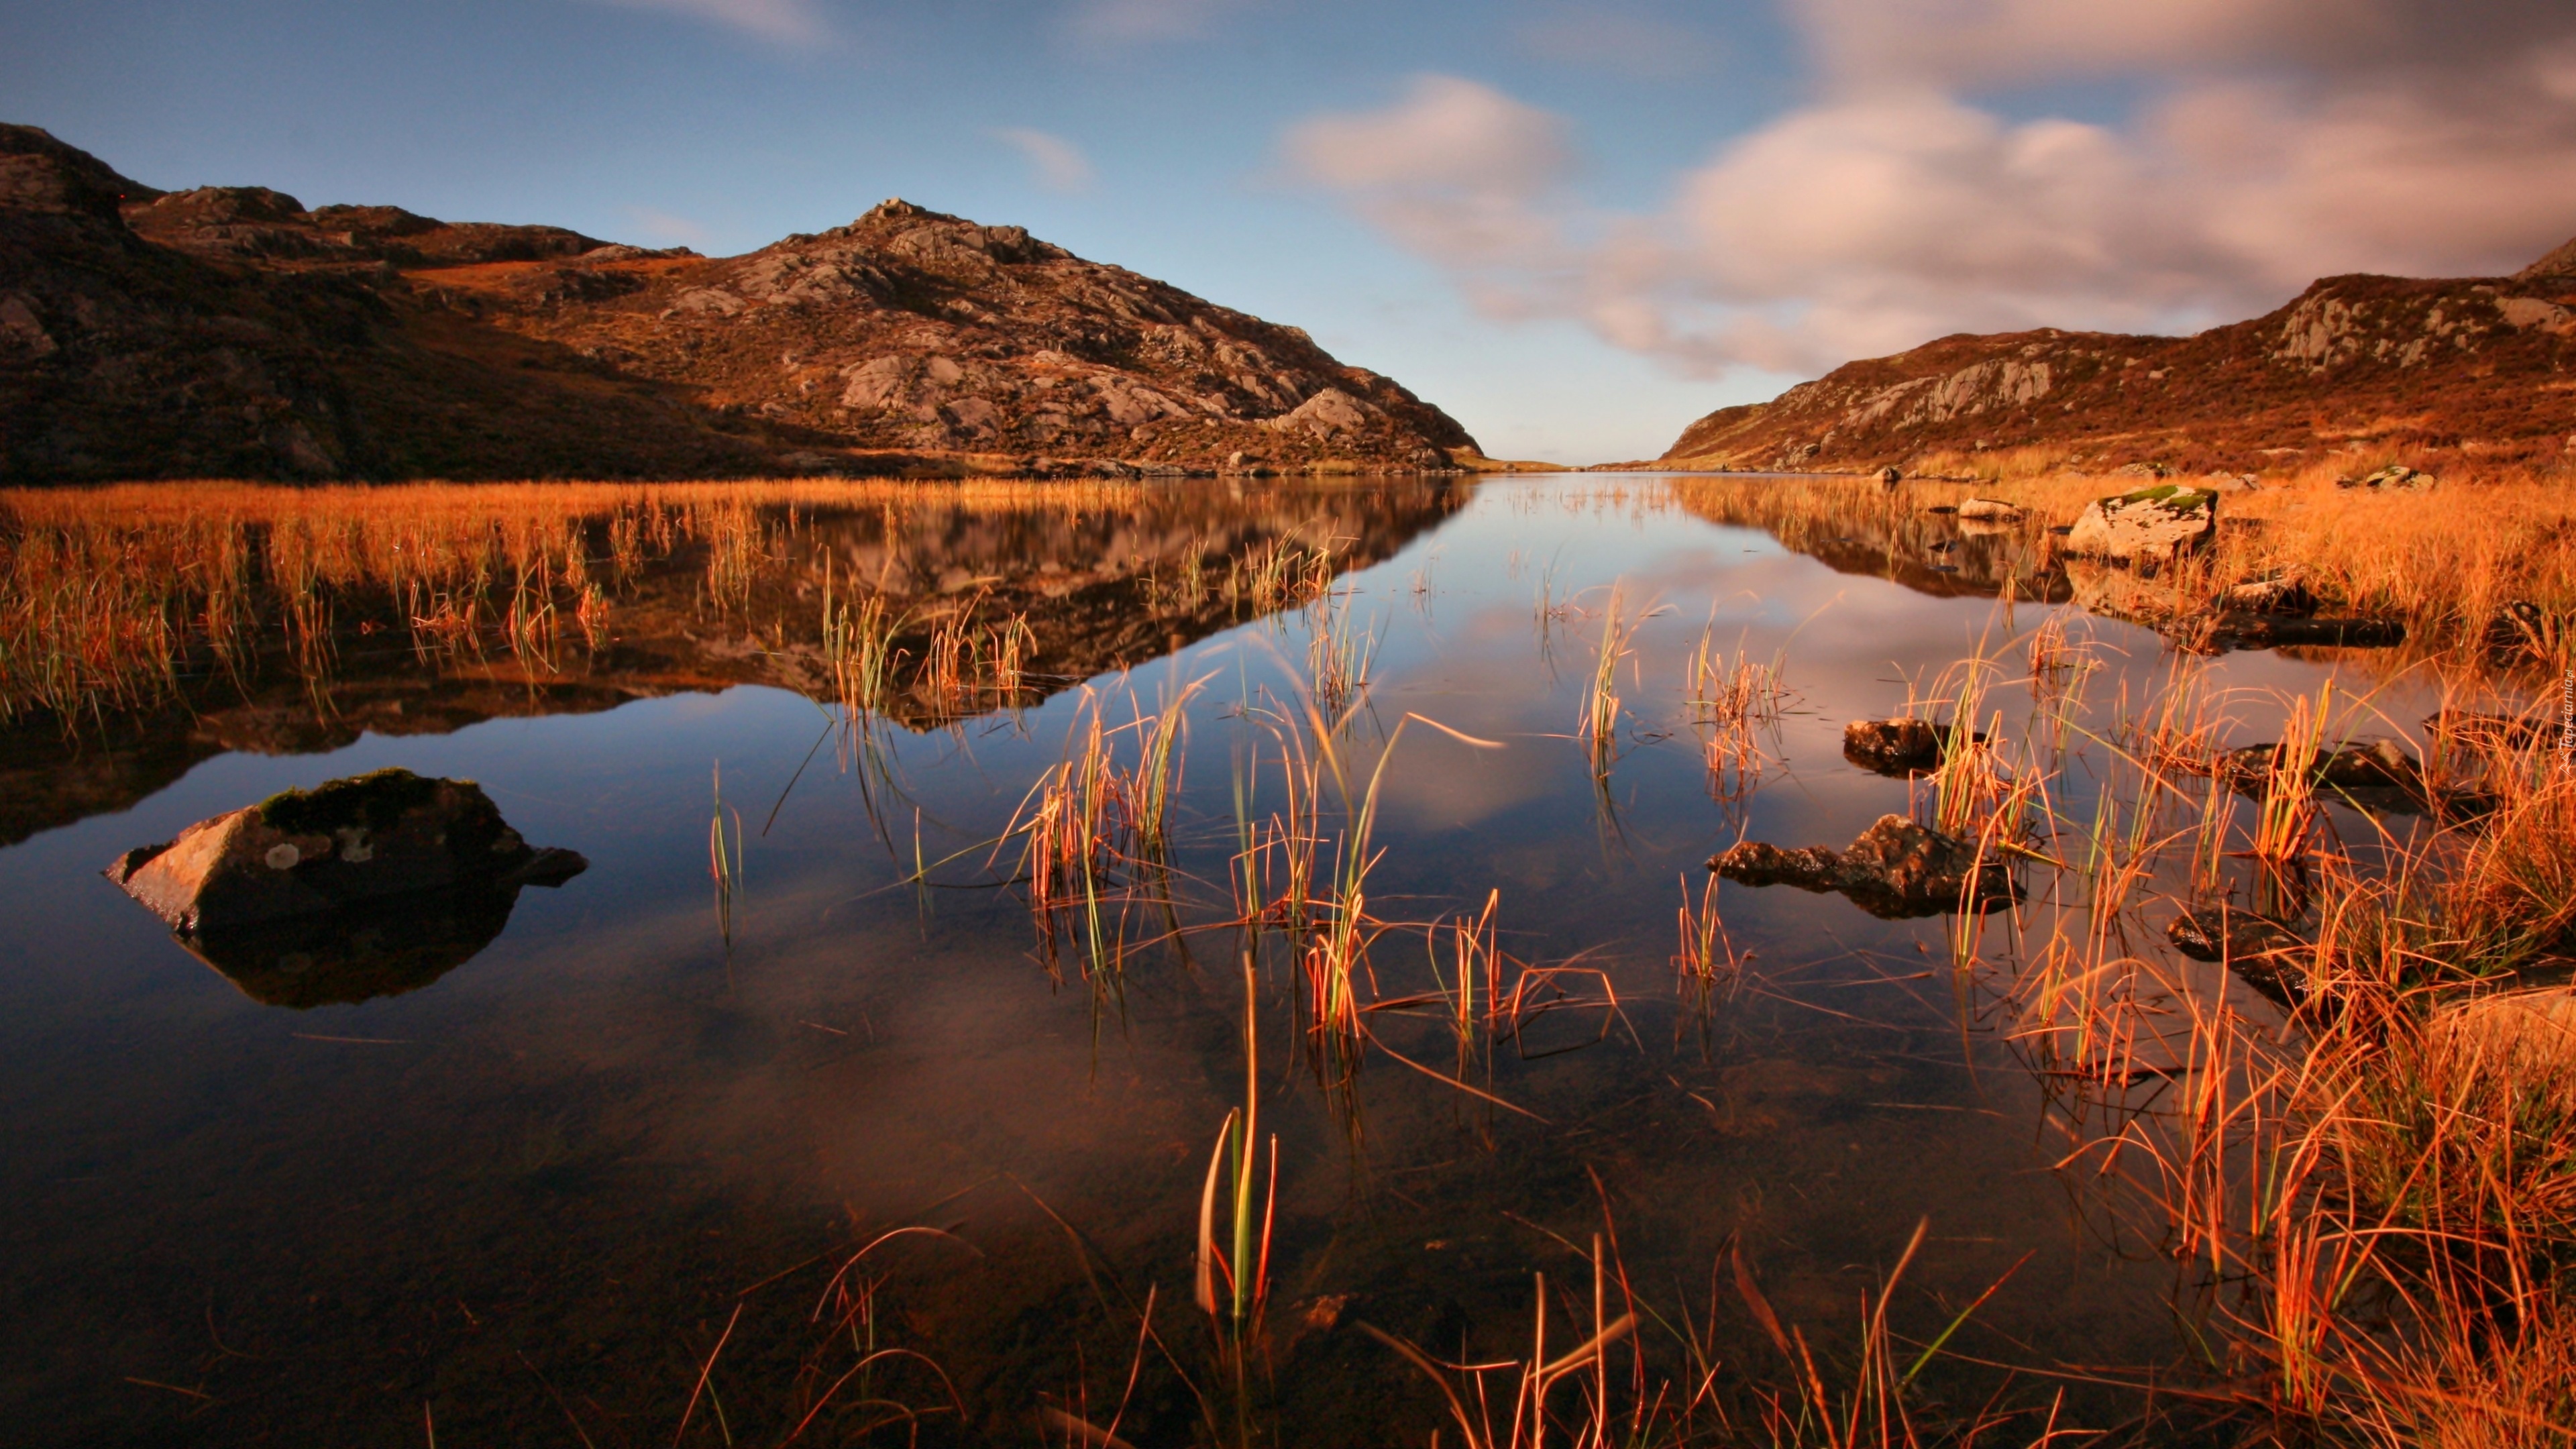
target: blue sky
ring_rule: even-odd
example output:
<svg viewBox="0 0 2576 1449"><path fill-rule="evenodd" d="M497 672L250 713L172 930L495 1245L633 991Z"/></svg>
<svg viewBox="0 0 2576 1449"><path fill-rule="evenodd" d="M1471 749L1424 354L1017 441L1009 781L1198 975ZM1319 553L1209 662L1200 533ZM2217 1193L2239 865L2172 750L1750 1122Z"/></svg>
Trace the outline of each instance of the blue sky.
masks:
<svg viewBox="0 0 2576 1449"><path fill-rule="evenodd" d="M1343 359L1389 373L1455 414L1496 454L1582 461L1651 455L1708 408L1764 397L1845 357L1881 353L1967 327L2203 325L2276 304L2323 271L2488 271L2576 234L2576 20L2510 0L2171 0L2157 8L2063 0L1789 0L1758 4L1524 0L1398 5L1315 0L995 0L941 6L856 0L82 0L0 0L0 118L41 125L149 184L260 183L324 202L390 202L451 219L555 222L614 239L732 252L843 222L888 195L1037 234L1313 334Z"/></svg>

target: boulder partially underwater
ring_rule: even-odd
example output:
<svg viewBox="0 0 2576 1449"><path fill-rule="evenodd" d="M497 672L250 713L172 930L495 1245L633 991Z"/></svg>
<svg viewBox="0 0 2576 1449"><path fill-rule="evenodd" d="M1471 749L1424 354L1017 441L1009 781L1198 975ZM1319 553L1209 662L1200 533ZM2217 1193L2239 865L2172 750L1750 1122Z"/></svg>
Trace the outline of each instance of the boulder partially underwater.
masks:
<svg viewBox="0 0 2576 1449"><path fill-rule="evenodd" d="M358 1001L422 987L472 957L500 933L524 885L557 886L588 867L575 851L529 847L477 784L388 769L293 792L193 824L171 841L127 851L104 874L170 926L178 942L263 1003L299 1007Z"/></svg>
<svg viewBox="0 0 2576 1449"><path fill-rule="evenodd" d="M1891 919L1934 915L1964 909L1982 912L2019 901L2023 893L2001 857L1892 813L1882 817L1841 853L1818 845L1788 851L1762 842L1744 841L1708 860L1708 870L1751 887L1784 884L1815 893L1840 892L1870 914Z"/></svg>

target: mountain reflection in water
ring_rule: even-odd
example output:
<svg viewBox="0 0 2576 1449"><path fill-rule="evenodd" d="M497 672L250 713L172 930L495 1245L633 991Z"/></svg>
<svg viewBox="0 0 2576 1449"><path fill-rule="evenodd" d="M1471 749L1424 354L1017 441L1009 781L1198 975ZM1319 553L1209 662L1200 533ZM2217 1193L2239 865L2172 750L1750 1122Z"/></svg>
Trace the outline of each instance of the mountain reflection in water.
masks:
<svg viewBox="0 0 2576 1449"><path fill-rule="evenodd" d="M101 671L75 711L29 708L0 728L0 844L138 800L217 753L300 754L342 747L364 735L444 734L487 719L596 712L645 698L758 683L831 698L822 608L882 599L898 659L880 715L915 730L1043 699L1083 679L1137 665L1260 613L1302 602L1333 575L1380 561L1453 512L1464 494L1450 480L1373 480L1363 486L1248 479L1206 485L1091 483L410 486L394 489L150 485L1 495L7 579L26 589L39 562L64 575L114 559L119 634L177 636L184 644L165 676L157 656L135 660L124 679ZM933 675L938 635L1007 622L1026 625L1023 671L1007 697Z"/></svg>

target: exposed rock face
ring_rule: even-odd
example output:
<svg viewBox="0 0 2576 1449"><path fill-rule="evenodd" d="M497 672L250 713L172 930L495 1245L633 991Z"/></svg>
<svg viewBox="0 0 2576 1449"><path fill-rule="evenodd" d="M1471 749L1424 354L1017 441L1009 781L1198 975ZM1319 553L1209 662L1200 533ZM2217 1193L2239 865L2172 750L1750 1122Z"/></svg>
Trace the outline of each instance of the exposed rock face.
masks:
<svg viewBox="0 0 2576 1449"><path fill-rule="evenodd" d="M1839 854L1824 846L1787 850L1759 842L1742 842L1708 861L1708 868L1726 878L1754 886L1786 884L1811 892L1840 892L1871 914L1889 918L1928 916L1967 907L1983 911L2020 900L2020 889L2000 859L1981 857L1975 845L1926 828L1900 815L1885 815Z"/></svg>
<svg viewBox="0 0 2576 1449"><path fill-rule="evenodd" d="M2076 448L2082 466L2105 473L2134 462L2230 471L2338 453L2364 427L2380 449L2474 441L2503 456L2556 461L2576 427L2576 396L2550 386L2576 355L2576 241L2512 278L2421 280L2360 275L2325 278L2272 314L2180 339L2043 330L1989 336L1953 335L1894 356L1849 363L1768 403L1724 408L1693 423L1659 461L1659 466L1868 470L1933 451L2049 445Z"/></svg>
<svg viewBox="0 0 2576 1449"><path fill-rule="evenodd" d="M1337 361L1307 337L1030 237L890 200L846 226L724 259L614 245L558 227L443 222L388 206L319 206L261 187L212 187L163 194L32 128L0 125L0 478L33 481L166 476L676 476L899 471L907 458L972 459L981 471L1021 470L1037 456L1185 472L1250 448L1272 466L1440 467L1475 443L1457 423L1389 379Z"/></svg>
<svg viewBox="0 0 2576 1449"><path fill-rule="evenodd" d="M559 882L587 867L573 851L531 849L505 822L481 789L470 782L423 778L401 770L386 770L284 795L192 825L172 841L131 850L107 867L106 876L183 935L217 932L324 914L372 901L474 884Z"/></svg>
<svg viewBox="0 0 2576 1449"><path fill-rule="evenodd" d="M2128 494L2095 500L2079 517L2066 543L2070 553L2128 563L2166 560L2205 541L2216 531L2216 493L2162 485Z"/></svg>

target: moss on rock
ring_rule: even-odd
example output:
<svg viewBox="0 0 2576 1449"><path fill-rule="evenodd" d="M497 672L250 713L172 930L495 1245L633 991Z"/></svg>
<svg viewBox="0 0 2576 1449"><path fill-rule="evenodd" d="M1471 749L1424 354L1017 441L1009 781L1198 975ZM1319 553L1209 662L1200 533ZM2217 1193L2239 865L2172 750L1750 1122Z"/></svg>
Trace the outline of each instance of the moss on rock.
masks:
<svg viewBox="0 0 2576 1449"><path fill-rule="evenodd" d="M433 802L443 780L421 777L397 766L328 782L308 790L290 789L271 796L256 806L262 823L286 834L329 834L343 828L360 827L372 832L390 829L407 811ZM471 782L455 782L471 789Z"/></svg>

